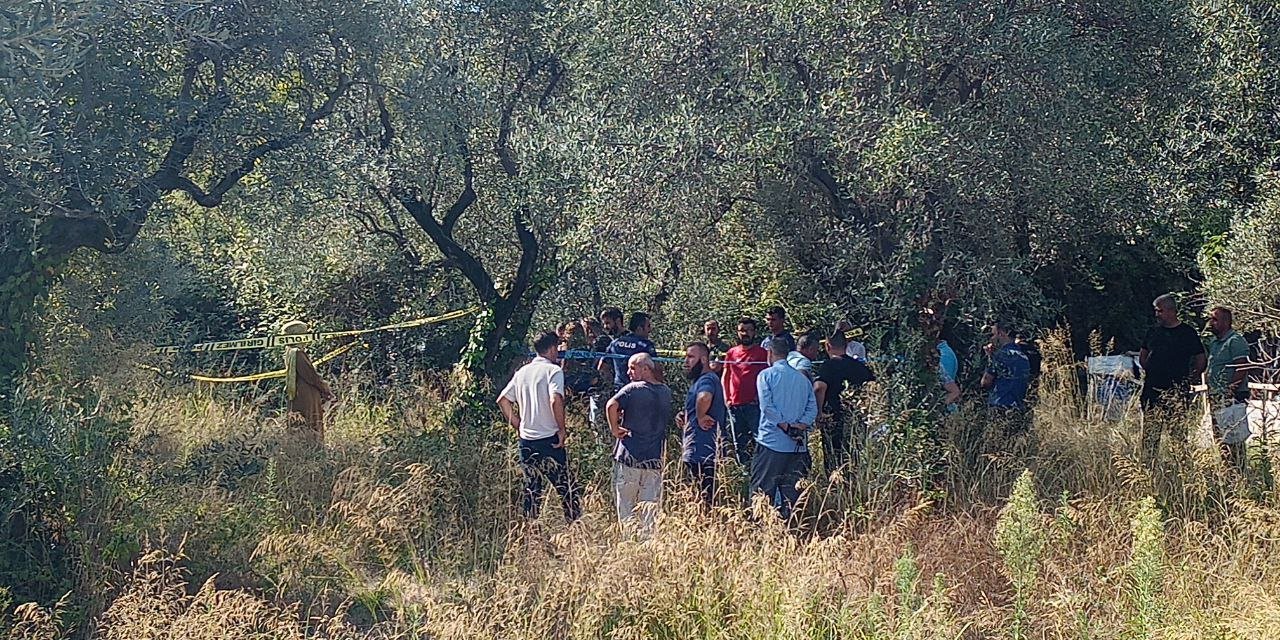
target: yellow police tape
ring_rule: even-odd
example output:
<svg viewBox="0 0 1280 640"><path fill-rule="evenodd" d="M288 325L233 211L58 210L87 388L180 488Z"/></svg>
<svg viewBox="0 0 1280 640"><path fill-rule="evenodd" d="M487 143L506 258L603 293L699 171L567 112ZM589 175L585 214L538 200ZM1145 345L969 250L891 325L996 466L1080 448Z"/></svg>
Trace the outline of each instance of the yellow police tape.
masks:
<svg viewBox="0 0 1280 640"><path fill-rule="evenodd" d="M477 306L431 317L423 318L366 329L326 332L316 332L307 334L285 335L209 342L183 346L173 345L157 347L158 352L166 354L175 354L181 352L193 352L198 353L279 347L310 343L330 338L347 337L377 332L407 329L440 323L465 317L479 311Z"/></svg>
<svg viewBox="0 0 1280 640"><path fill-rule="evenodd" d="M211 383L232 383L253 382L276 378L281 378L285 376L287 370L281 369L280 370L239 377L223 378L204 376L193 374L189 376L193 381ZM324 355L314 361L313 365L320 365L349 351L362 343L356 341L343 346Z"/></svg>

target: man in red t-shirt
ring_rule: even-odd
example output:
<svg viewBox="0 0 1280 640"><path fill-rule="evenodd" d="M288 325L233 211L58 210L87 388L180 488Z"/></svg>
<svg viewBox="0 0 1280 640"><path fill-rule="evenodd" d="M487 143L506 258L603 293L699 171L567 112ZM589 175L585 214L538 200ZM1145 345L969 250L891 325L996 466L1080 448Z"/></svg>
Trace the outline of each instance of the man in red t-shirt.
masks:
<svg viewBox="0 0 1280 640"><path fill-rule="evenodd" d="M743 317L738 321L737 330L738 344L726 352L723 378L726 402L729 408L731 419L731 433L721 436L731 442L738 462L745 465L750 461L760 419L760 411L756 383L757 375L768 367L767 352L759 345L757 321L753 318Z"/></svg>

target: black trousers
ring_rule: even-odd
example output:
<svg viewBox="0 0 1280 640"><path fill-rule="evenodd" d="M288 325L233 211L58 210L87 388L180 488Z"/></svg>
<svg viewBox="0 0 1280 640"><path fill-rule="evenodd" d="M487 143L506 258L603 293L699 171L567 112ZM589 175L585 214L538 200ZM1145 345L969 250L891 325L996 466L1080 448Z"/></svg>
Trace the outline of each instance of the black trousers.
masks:
<svg viewBox="0 0 1280 640"><path fill-rule="evenodd" d="M521 467L524 475L523 502L523 510L526 517L537 518L547 482L554 486L562 500L565 519L571 521L578 519L581 515L580 498L572 477L568 470L566 450L552 446L557 442L558 436L532 440L520 439L519 446Z"/></svg>
<svg viewBox="0 0 1280 640"><path fill-rule="evenodd" d="M708 506L712 506L716 485L716 464L714 459L703 462L684 461L686 476L692 485L696 487L704 503Z"/></svg>
<svg viewBox="0 0 1280 640"><path fill-rule="evenodd" d="M846 430L846 417L842 414L834 413L818 417L818 425L822 436L824 469L828 477L838 468L848 463L850 459L851 444Z"/></svg>
<svg viewBox="0 0 1280 640"><path fill-rule="evenodd" d="M798 481L807 476L811 467L811 456L807 451L794 453L783 453L774 451L764 446L758 446L752 461L751 478L751 489L753 494L757 493L765 495L778 510L783 519L789 519L796 503L799 498Z"/></svg>
<svg viewBox="0 0 1280 640"><path fill-rule="evenodd" d="M732 422L732 438L735 457L739 463L745 465L751 460L760 419L760 409L758 403L729 406Z"/></svg>
<svg viewBox="0 0 1280 640"><path fill-rule="evenodd" d="M1160 440L1164 434L1169 443L1176 448L1182 447L1187 442L1186 415L1191 406L1193 397L1190 393L1177 389L1158 389L1144 386L1140 398L1143 411L1143 416L1139 447L1140 461L1149 466L1153 466L1158 456Z"/></svg>

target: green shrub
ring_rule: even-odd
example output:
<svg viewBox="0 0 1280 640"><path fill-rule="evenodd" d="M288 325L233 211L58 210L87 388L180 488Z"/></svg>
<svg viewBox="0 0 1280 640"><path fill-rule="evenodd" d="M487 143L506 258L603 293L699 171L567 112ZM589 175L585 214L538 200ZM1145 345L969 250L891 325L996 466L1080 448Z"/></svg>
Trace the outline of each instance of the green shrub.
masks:
<svg viewBox="0 0 1280 640"><path fill-rule="evenodd" d="M1014 588L1014 619L1010 629L1010 637L1020 640L1026 637L1028 617L1027 605L1031 594L1035 589L1040 559L1047 541L1043 519L1040 512L1031 471L1026 470L1016 480L1011 497L1001 513L995 529L995 544L1004 562L1004 568Z"/></svg>

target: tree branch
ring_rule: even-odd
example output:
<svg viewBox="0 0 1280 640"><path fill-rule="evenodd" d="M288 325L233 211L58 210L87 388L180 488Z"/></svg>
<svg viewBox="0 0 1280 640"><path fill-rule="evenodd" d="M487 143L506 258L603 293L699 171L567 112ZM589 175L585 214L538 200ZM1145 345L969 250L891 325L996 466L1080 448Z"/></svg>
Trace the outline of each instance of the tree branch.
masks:
<svg viewBox="0 0 1280 640"><path fill-rule="evenodd" d="M269 153L282 150L292 146L311 134L316 123L330 116L334 112L338 100L344 95L351 85L349 78L345 73L339 72L337 83L332 91L327 92L325 101L317 108L309 113L300 127L295 131L287 135L262 142L248 151L236 167L214 184L207 193L203 191L189 179L175 175L172 185L174 189L184 191L199 205L205 207L215 207L222 203L224 195L255 169L258 162Z"/></svg>
<svg viewBox="0 0 1280 640"><path fill-rule="evenodd" d="M468 208L476 201L477 197L474 187L474 173L472 157L465 139L458 147L463 158L463 177L464 185L463 190L445 215L443 221L444 230L451 235L459 219Z"/></svg>
<svg viewBox="0 0 1280 640"><path fill-rule="evenodd" d="M481 261L460 245L452 235L436 220L433 212L416 189L409 189L399 185L392 185L393 196L450 262L454 264L476 291L477 295L483 303L489 304L500 297L494 282Z"/></svg>
<svg viewBox="0 0 1280 640"><path fill-rule="evenodd" d="M513 129L512 120L515 108L529 82L549 64L553 61L551 57L536 63L531 63L526 72L522 74L511 94L508 101L501 111L498 137L496 143L496 152L504 172L511 177L516 177L519 173L519 164L515 159L509 144L510 137ZM552 82L560 81L553 75Z"/></svg>
<svg viewBox="0 0 1280 640"><path fill-rule="evenodd" d="M510 298L519 298L532 283L535 270L540 251L540 246L536 236L528 225L529 213L528 206L522 206L513 210L512 219L521 249L520 259L517 269L515 278L507 294Z"/></svg>

